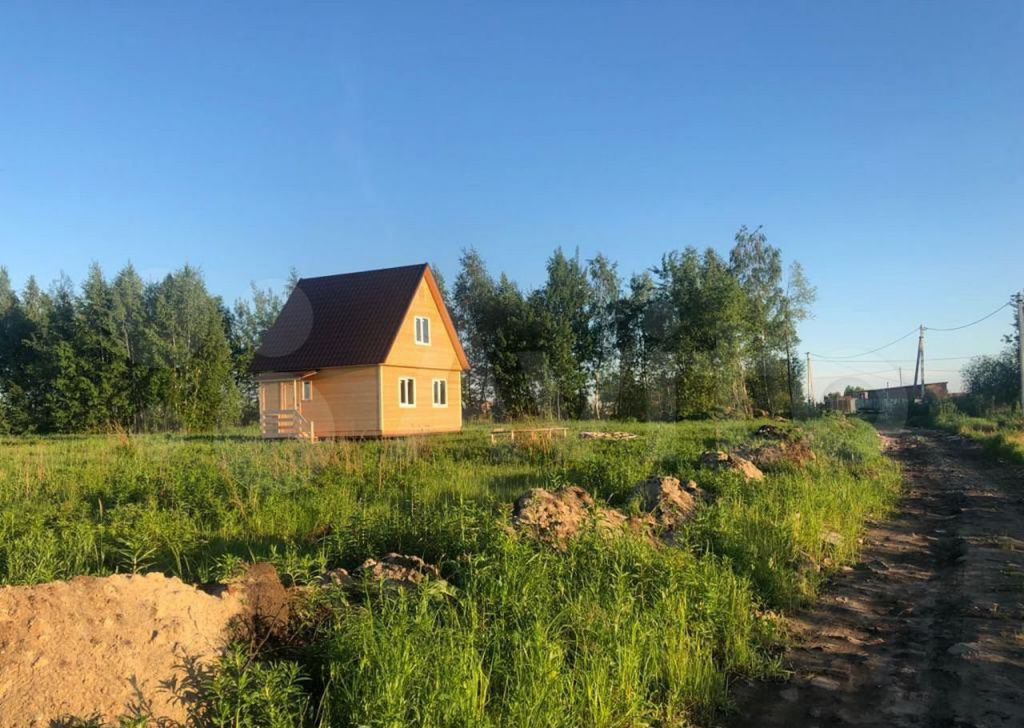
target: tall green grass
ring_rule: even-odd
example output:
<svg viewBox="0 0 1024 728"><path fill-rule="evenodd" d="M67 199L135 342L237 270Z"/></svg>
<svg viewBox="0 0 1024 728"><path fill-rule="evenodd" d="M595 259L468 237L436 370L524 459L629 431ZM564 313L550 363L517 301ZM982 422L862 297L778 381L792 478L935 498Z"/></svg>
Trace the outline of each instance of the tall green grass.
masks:
<svg viewBox="0 0 1024 728"><path fill-rule="evenodd" d="M980 442L989 453L996 457L1024 464L1024 420L1019 413L1008 413L1004 415L983 418L970 416L959 411L954 404L946 402L940 404L932 414L930 423L941 429Z"/></svg>
<svg viewBox="0 0 1024 728"><path fill-rule="evenodd" d="M784 467L759 484L696 469L700 451L747 443L758 423L578 424L631 430L642 436L634 442L559 441L491 446L484 429L472 428L459 435L397 441L317 444L263 442L250 437L37 438L4 440L0 446L0 583L25 584L83 574L160 570L198 584L227 577L244 561L271 560L289 583L307 584L327 568L353 565L389 550L417 554L440 565L454 589L349 598L313 590L314 607L299 612L296 641L254 656L230 653L208 691L210 718L216 725L449 726L679 726L705 719L726 706L733 676L773 674L781 635L773 611L790 609L814 596L824 572L854 558L864 520L881 516L898 492L898 470L879 454L877 435L866 424L828 418L805 428L819 459L804 468ZM638 539L583 536L562 553L508 534L508 503L530 487L578 483L608 505L627 505L634 483L654 473L696 479L709 494L709 503L669 547Z"/></svg>

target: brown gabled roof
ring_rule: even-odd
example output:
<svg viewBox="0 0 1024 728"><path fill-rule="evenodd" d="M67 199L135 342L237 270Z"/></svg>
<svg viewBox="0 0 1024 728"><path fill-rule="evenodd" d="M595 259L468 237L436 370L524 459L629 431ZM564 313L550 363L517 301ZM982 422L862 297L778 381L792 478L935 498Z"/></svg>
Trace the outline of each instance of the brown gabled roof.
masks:
<svg viewBox="0 0 1024 728"><path fill-rule="evenodd" d="M420 282L426 274L432 283L433 278L426 263L395 268L300 279L275 322L264 336L251 368L253 373L303 371L328 367L381 364L386 360ZM437 300L443 319L464 366L468 365L442 301ZM435 284L430 290L438 297Z"/></svg>

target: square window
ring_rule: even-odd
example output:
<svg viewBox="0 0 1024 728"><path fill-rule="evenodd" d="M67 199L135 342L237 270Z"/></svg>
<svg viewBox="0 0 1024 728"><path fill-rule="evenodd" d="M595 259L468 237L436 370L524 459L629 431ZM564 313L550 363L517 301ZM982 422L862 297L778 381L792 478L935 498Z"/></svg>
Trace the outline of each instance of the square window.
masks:
<svg viewBox="0 0 1024 728"><path fill-rule="evenodd" d="M302 382L303 387L302 390L302 398L304 401L308 401L312 399L312 382L307 380Z"/></svg>
<svg viewBox="0 0 1024 728"><path fill-rule="evenodd" d="M415 407L415 380L412 378L400 378L399 381L400 406L405 407Z"/></svg>
<svg viewBox="0 0 1024 728"><path fill-rule="evenodd" d="M430 344L430 322L428 317L415 317L415 340L417 344L426 345Z"/></svg>

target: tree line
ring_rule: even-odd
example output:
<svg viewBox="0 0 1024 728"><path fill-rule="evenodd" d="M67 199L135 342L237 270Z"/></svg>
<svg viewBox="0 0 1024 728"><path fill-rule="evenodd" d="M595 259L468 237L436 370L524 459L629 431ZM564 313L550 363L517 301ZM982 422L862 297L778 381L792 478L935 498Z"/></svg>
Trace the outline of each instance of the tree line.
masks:
<svg viewBox="0 0 1024 728"><path fill-rule="evenodd" d="M769 245L763 231L741 228L727 257L693 248L666 253L656 265L623 281L616 264L601 254L586 262L557 248L547 262L545 283L527 292L505 275L492 277L477 250L464 251L453 287L444 292L472 366L463 383L466 413L499 417L624 418L651 420L789 412L802 400L803 366L794 354L798 323L807 317L815 294L796 262L785 273L780 249ZM297 278L294 272L284 292L256 288L230 306L208 290L200 270L187 265L156 282L144 282L130 264L109 280L95 263L79 288L63 275L44 292L33 277L16 293L6 271L0 267L0 433L48 432L207 430L254 421L258 415L256 389L249 368L263 334L273 322Z"/></svg>
<svg viewBox="0 0 1024 728"><path fill-rule="evenodd" d="M109 281L94 263L79 290L64 275L45 292L31 277L20 294L13 290L7 271L0 267L0 432L16 433L83 432L117 429L133 431L208 430L253 420L256 416L256 388L248 370L260 338L283 305L280 294L253 286L251 298L227 307L221 298L210 294L199 270L187 265L156 282L145 283L130 264Z"/></svg>
<svg viewBox="0 0 1024 728"><path fill-rule="evenodd" d="M795 261L785 271L781 251L769 244L762 230L739 229L726 259L711 249L700 251L692 247L665 254L656 265L623 281L614 263L602 255L586 261L557 249L547 262L547 280L537 289L527 293L503 273L495 279L476 250L464 251L452 290L446 295L473 368L464 379L464 404L469 412L491 412L500 417L549 416L564 418L606 417L660 420L759 413L791 413L803 400L803 368L795 353L798 323L808 317L816 293Z"/></svg>

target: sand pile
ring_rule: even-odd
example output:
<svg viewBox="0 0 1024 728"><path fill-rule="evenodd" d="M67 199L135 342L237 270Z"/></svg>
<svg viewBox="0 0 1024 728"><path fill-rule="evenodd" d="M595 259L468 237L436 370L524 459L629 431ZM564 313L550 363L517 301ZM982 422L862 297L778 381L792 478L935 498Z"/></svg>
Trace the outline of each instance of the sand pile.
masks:
<svg viewBox="0 0 1024 728"><path fill-rule="evenodd" d="M85 577L33 586L0 588L0 724L8 728L56 725L61 718L104 719L115 724L120 716L152 716L155 722L186 722L190 698L194 700L197 673L216 659L228 638L233 621L249 612L246 581L213 595L157 573L137 576Z"/></svg>

